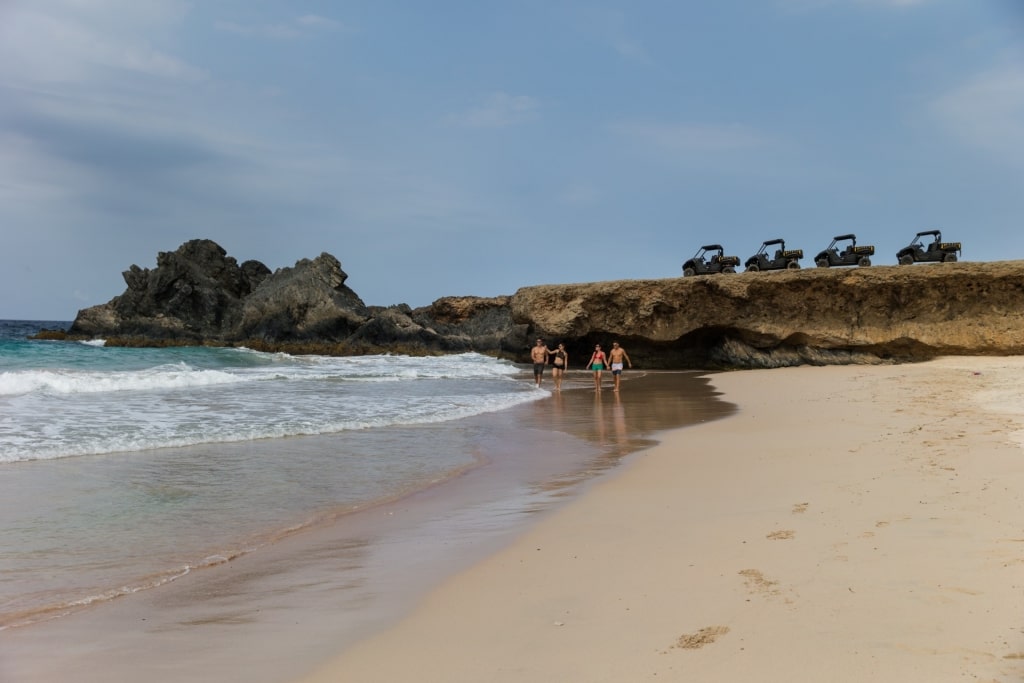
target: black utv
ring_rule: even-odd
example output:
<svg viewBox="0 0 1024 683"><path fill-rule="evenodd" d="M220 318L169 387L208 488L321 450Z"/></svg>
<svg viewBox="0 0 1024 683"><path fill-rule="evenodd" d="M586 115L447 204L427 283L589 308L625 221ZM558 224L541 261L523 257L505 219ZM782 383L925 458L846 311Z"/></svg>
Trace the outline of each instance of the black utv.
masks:
<svg viewBox="0 0 1024 683"><path fill-rule="evenodd" d="M899 250L897 257L899 265L908 265L918 262L956 262L961 251L961 242L943 242L940 230L930 230L917 233L915 237L909 245ZM931 238L926 246L924 238Z"/></svg>
<svg viewBox="0 0 1024 683"><path fill-rule="evenodd" d="M866 267L871 265L870 256L874 254L875 247L870 245L857 245L855 233L835 236L828 247L815 256L815 264L819 267L842 266L859 266ZM840 249L839 244L848 240L850 244Z"/></svg>
<svg viewBox="0 0 1024 683"><path fill-rule="evenodd" d="M787 250L783 239L779 238L765 241L755 255L747 259L745 266L746 271L750 272L789 269L800 269L799 259L803 257L803 249ZM780 245L780 249L776 249L773 256L769 256L770 247Z"/></svg>
<svg viewBox="0 0 1024 683"><path fill-rule="evenodd" d="M734 273L741 260L736 256L725 256L723 246L716 244L702 246L694 256L685 262L682 267L684 276L724 273Z"/></svg>

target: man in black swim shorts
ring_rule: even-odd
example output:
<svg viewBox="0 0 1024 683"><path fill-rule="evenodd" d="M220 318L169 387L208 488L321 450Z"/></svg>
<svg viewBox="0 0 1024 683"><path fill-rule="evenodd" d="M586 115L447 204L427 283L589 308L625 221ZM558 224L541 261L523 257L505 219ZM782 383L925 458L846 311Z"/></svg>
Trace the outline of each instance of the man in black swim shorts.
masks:
<svg viewBox="0 0 1024 683"><path fill-rule="evenodd" d="M533 367L536 386L539 388L541 385L543 371L549 356L552 352L546 346L543 339L538 338L534 346L531 350L531 359L533 363Z"/></svg>

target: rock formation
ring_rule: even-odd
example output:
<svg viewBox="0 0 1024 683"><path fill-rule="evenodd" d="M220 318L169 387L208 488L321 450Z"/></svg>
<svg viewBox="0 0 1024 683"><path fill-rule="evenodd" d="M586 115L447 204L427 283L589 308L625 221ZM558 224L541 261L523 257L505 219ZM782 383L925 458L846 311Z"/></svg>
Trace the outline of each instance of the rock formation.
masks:
<svg viewBox="0 0 1024 683"><path fill-rule="evenodd" d="M621 342L639 368L769 367L804 364L869 363L925 359L944 354L1024 354L1024 261L854 268L813 268L785 271L525 287L508 297L445 297L424 308L367 306L345 283L347 276L337 259L327 253L273 272L254 260L238 265L220 246L208 240L192 240L173 252L160 253L154 271L133 266L123 274L129 289L108 303L80 311L69 333L72 337L114 337L117 343L196 343L245 344L259 348L322 353L433 353L477 351L525 362L533 337L566 343L575 367L584 362L595 343Z"/></svg>
<svg viewBox="0 0 1024 683"><path fill-rule="evenodd" d="M181 344L243 344L267 350L333 353L365 353L395 351L414 353L476 351L513 357L525 345L526 325L513 324L507 298L448 297L415 311L408 306L368 307L345 283L348 277L335 257L327 253L272 272L263 264L252 260L239 265L219 245L209 240L191 240L174 252L161 252L153 271L133 265L123 274L128 290L108 303L81 310L67 333L73 337L103 337L113 344L150 345Z"/></svg>
<svg viewBox="0 0 1024 683"><path fill-rule="evenodd" d="M749 367L921 360L941 355L1024 354L1024 261L840 268L825 268L653 280L634 280L575 285L552 285L522 288L512 299L513 320L530 323L531 331L548 339L569 340L575 352L588 354L593 345L618 340L644 367Z"/></svg>

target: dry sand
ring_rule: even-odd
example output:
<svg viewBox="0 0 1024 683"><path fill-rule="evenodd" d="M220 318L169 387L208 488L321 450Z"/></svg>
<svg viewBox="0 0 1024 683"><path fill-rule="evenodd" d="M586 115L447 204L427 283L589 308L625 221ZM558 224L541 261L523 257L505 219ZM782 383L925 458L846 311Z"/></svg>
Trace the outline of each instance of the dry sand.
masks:
<svg viewBox="0 0 1024 683"><path fill-rule="evenodd" d="M1024 681L1024 456L1018 431L1024 428L1024 358L951 358L904 366L800 368L718 374L712 380L741 411L734 417L665 434L659 446L633 456L628 464L521 536L513 545L444 583L397 625L352 647L307 679L306 683L347 682L615 681Z"/></svg>

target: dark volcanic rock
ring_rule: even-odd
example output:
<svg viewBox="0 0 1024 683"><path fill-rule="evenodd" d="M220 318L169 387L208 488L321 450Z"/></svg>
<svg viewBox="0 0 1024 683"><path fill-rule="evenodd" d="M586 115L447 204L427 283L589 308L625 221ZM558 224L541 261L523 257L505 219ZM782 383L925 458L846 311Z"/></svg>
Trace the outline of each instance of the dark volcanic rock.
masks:
<svg viewBox="0 0 1024 683"><path fill-rule="evenodd" d="M174 252L159 252L157 259L157 268L150 270L133 265L122 274L128 287L124 293L105 304L80 311L69 331L73 335L108 336L136 336L157 339L192 339L197 341L220 338L224 330L233 328L239 321L242 309L241 301L271 273L266 266L256 261L248 261L240 268L235 259L226 255L226 251L211 240L191 240Z"/></svg>
<svg viewBox="0 0 1024 683"><path fill-rule="evenodd" d="M323 253L314 260L302 259L292 268L281 268L268 277L243 301L240 323L225 335L231 339L245 339L256 338L273 341L316 340L341 342L367 322L368 310L356 293L344 284L348 276L341 268L339 261L330 254Z"/></svg>
<svg viewBox="0 0 1024 683"><path fill-rule="evenodd" d="M450 297L415 311L406 305L369 308L345 283L348 277L335 257L326 253L271 273L267 267L253 260L239 265L217 244L208 240L192 240L174 252L160 252L155 270L133 266L123 273L128 290L108 303L80 311L68 333L72 337L105 337L119 343L154 345L161 343L251 343L260 347L350 353L398 351L416 353L477 351L515 354L525 347L526 326L512 324L508 298Z"/></svg>
<svg viewBox="0 0 1024 683"><path fill-rule="evenodd" d="M528 344L527 336L529 332L529 325L513 322L511 312L511 297L503 296L490 298L465 296L467 297L443 297L427 307L417 309L412 312L413 320L447 338L452 350L471 350L502 354L521 355ZM464 340L460 348L457 340Z"/></svg>

